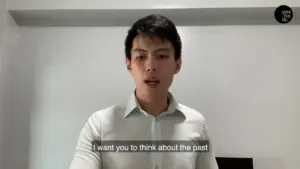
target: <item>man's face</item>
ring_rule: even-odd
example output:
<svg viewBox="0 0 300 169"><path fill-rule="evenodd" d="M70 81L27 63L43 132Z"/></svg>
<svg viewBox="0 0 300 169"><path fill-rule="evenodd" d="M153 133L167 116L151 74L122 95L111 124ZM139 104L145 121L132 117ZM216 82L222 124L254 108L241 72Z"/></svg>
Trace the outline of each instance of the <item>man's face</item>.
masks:
<svg viewBox="0 0 300 169"><path fill-rule="evenodd" d="M135 81L136 85L136 89L146 95L159 95L163 93L167 92L173 80L174 75L179 72L181 64L181 59L175 60L174 50L173 46L171 42L166 40L162 40L157 37L151 37L139 35L134 39L131 52L131 60L126 59L127 68L133 77Z"/></svg>

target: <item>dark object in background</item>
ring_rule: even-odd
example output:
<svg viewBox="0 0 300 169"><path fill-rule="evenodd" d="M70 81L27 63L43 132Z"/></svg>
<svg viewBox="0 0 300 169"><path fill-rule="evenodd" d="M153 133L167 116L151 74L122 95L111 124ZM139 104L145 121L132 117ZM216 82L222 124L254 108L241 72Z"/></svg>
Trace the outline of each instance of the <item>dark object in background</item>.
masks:
<svg viewBox="0 0 300 169"><path fill-rule="evenodd" d="M253 159L251 158L241 158L225 157L216 157L217 163L218 163L219 169L254 169L253 166Z"/></svg>

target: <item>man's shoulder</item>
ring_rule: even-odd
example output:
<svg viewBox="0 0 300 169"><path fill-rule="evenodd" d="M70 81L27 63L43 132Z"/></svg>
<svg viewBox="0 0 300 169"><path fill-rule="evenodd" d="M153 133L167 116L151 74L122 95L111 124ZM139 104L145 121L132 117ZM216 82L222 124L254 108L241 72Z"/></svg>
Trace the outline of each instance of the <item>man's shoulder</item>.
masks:
<svg viewBox="0 0 300 169"><path fill-rule="evenodd" d="M191 121L189 120L196 121L194 120L204 122L205 120L205 119L202 113L199 111L183 104L179 103L178 104L177 109L182 112L185 116L186 118L186 120Z"/></svg>
<svg viewBox="0 0 300 169"><path fill-rule="evenodd" d="M112 106L101 109L96 111L92 113L91 117L98 118L98 119L102 118L106 119L110 118L124 115L125 109L126 109L126 105L124 104L115 104L117 105L112 105Z"/></svg>

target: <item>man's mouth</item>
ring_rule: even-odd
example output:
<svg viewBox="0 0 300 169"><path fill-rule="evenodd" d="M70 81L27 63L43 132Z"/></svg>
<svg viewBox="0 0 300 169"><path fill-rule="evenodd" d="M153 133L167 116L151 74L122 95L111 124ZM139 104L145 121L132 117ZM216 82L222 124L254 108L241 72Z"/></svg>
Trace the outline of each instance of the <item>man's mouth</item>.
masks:
<svg viewBox="0 0 300 169"><path fill-rule="evenodd" d="M156 87L159 83L160 81L156 79L151 79L149 80L144 80L144 81L148 86L152 87Z"/></svg>
<svg viewBox="0 0 300 169"><path fill-rule="evenodd" d="M159 84L160 81L158 80L145 80L143 81L149 85L155 85Z"/></svg>

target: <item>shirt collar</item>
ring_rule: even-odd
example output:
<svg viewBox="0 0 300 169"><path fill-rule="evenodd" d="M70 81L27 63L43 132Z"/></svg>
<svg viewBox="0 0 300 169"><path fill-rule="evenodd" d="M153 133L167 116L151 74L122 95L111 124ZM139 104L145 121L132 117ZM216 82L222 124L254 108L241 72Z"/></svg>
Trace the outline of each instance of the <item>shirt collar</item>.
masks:
<svg viewBox="0 0 300 169"><path fill-rule="evenodd" d="M143 111L137 100L135 93L134 91L133 93L129 98L126 104L125 115L124 113L124 118L128 117L129 115L135 112L145 113L143 114L147 115L147 113ZM160 116L166 115L170 115L176 112L180 112L178 108L178 104L173 95L169 92L168 95L169 100L169 104L167 110L159 115Z"/></svg>

